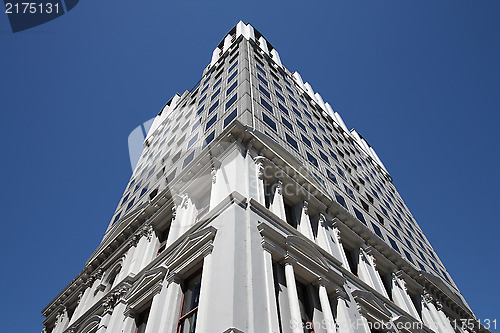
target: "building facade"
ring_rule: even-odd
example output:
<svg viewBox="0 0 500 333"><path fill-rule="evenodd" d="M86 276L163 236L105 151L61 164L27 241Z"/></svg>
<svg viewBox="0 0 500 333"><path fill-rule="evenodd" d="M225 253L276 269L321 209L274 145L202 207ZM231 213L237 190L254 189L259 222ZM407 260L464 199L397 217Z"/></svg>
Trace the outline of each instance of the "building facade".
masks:
<svg viewBox="0 0 500 333"><path fill-rule="evenodd" d="M456 333L488 331L475 321L474 315L392 183L392 178L373 149L359 133L346 127L340 116L297 72L293 73L282 65L278 52L252 25L239 22L225 37L213 52L212 59L195 87L173 97L156 117L144 142L144 149L100 245L85 264L84 268L43 311L45 333L124 333L251 332L288 333L311 332L322 333L417 332Z"/></svg>

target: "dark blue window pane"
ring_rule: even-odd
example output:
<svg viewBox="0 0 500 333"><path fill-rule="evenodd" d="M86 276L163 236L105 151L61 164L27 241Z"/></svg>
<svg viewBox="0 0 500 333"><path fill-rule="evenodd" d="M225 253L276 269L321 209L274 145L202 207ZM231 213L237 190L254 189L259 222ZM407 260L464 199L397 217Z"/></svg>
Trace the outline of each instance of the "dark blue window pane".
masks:
<svg viewBox="0 0 500 333"><path fill-rule="evenodd" d="M355 207L353 207L353 209L357 218L364 224L366 225L366 222L363 214Z"/></svg>
<svg viewBox="0 0 500 333"><path fill-rule="evenodd" d="M224 123L224 127L226 127L237 115L237 110L235 109L229 116L225 118Z"/></svg>
<svg viewBox="0 0 500 333"><path fill-rule="evenodd" d="M226 111L232 106L237 99L237 94L236 94L226 103L225 108Z"/></svg>
<svg viewBox="0 0 500 333"><path fill-rule="evenodd" d="M285 106L284 106L280 103L278 103L280 109L287 115L289 115L289 113Z"/></svg>
<svg viewBox="0 0 500 333"><path fill-rule="evenodd" d="M226 96L227 96L235 89L238 83L238 80L237 80L227 89Z"/></svg>
<svg viewBox="0 0 500 333"><path fill-rule="evenodd" d="M286 133L285 132L286 140L292 147L293 147L297 150L298 150L298 146L297 141L292 138L291 136Z"/></svg>
<svg viewBox="0 0 500 333"><path fill-rule="evenodd" d="M266 109L272 113L273 113L273 111L272 107L265 99L261 98L261 103Z"/></svg>
<svg viewBox="0 0 500 333"><path fill-rule="evenodd" d="M270 99L270 94L263 86L259 84L259 90L266 96Z"/></svg>
<svg viewBox="0 0 500 333"><path fill-rule="evenodd" d="M217 118L217 114L215 115L210 119L206 125L206 129L204 130L207 130L209 128L216 122Z"/></svg>
<svg viewBox="0 0 500 333"><path fill-rule="evenodd" d="M317 159L308 152L306 152L307 157L308 159L314 166L319 167L317 160Z"/></svg>
<svg viewBox="0 0 500 333"><path fill-rule="evenodd" d="M291 123L286 119L283 116L282 119L283 124L293 132L293 127Z"/></svg>
<svg viewBox="0 0 500 333"><path fill-rule="evenodd" d="M264 113L263 114L263 118L264 122L268 125L275 131L277 131L276 124L273 120Z"/></svg>

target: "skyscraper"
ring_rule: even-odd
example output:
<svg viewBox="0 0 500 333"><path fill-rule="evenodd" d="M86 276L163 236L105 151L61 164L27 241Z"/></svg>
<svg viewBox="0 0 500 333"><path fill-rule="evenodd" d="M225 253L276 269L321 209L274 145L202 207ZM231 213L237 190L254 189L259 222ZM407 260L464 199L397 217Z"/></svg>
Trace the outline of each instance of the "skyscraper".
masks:
<svg viewBox="0 0 500 333"><path fill-rule="evenodd" d="M43 311L45 332L122 332L126 333L199 332L370 332L401 331L457 332L486 331L475 320L474 315L395 188L389 173L374 150L357 131L348 129L339 114L295 72L290 72L281 62L279 53L252 25L239 22L216 47L200 81L191 89L172 97L156 117L144 141L144 149L102 240L81 271Z"/></svg>

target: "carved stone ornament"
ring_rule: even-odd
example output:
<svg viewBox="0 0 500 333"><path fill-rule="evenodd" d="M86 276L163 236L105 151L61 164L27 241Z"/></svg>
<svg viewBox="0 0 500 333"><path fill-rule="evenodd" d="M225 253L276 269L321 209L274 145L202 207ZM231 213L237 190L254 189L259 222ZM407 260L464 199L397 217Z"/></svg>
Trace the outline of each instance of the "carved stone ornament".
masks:
<svg viewBox="0 0 500 333"><path fill-rule="evenodd" d="M99 268L97 269L92 273L91 278L95 281L97 279L101 279L103 275L104 272L103 272L102 268Z"/></svg>
<svg viewBox="0 0 500 333"><path fill-rule="evenodd" d="M172 219L174 220L176 219L177 211L177 205L175 204L173 204L172 209Z"/></svg>
<svg viewBox="0 0 500 333"><path fill-rule="evenodd" d="M278 179L276 187L276 192L280 195L282 195L283 183L280 179L279 181Z"/></svg>
<svg viewBox="0 0 500 333"><path fill-rule="evenodd" d="M426 290L425 289L422 295L423 298L426 303L431 303L433 300L433 298L431 294Z"/></svg>
<svg viewBox="0 0 500 333"><path fill-rule="evenodd" d="M338 243L342 242L341 241L341 237L339 229L337 227L333 227L332 230L334 235L337 242Z"/></svg>
<svg viewBox="0 0 500 333"><path fill-rule="evenodd" d="M340 286L335 289L335 295L338 300L347 300L347 293L343 287Z"/></svg>
<svg viewBox="0 0 500 333"><path fill-rule="evenodd" d="M257 156L254 160L257 167L258 173L258 177L261 181L264 177L264 157L262 156Z"/></svg>
<svg viewBox="0 0 500 333"><path fill-rule="evenodd" d="M211 172L212 180L212 184L215 184L216 182L216 177L217 171L215 167L213 166L212 165Z"/></svg>
<svg viewBox="0 0 500 333"><path fill-rule="evenodd" d="M436 309L439 311L441 311L443 307L443 305L441 301L437 300L435 301Z"/></svg>
<svg viewBox="0 0 500 333"><path fill-rule="evenodd" d="M115 303L115 298L113 295L109 295L111 296L106 297L103 302L102 304L104 308L104 312L107 313L113 312L111 311L113 310Z"/></svg>
<svg viewBox="0 0 500 333"><path fill-rule="evenodd" d="M131 241L131 246L133 247L137 247L138 243L140 239L140 236L138 234L134 234L133 236L132 234Z"/></svg>
<svg viewBox="0 0 500 333"><path fill-rule="evenodd" d="M308 201L306 201L304 200L303 204L303 208L304 214L306 214L307 216L308 212Z"/></svg>

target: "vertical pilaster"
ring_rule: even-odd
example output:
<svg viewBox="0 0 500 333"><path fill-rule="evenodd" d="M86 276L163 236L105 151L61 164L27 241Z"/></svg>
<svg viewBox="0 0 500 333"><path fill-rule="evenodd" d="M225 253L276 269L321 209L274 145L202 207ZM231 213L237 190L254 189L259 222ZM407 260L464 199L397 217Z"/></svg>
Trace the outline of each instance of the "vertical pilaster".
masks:
<svg viewBox="0 0 500 333"><path fill-rule="evenodd" d="M181 280L179 276L175 275L171 275L173 276L166 277L163 283L164 285L162 290L164 305L163 309L163 313L160 319L157 332L175 332L179 314L182 296Z"/></svg>
<svg viewBox="0 0 500 333"><path fill-rule="evenodd" d="M263 252L264 260L264 269L266 286L267 320L267 324L269 332L275 333L279 333L278 310L275 295L275 287L272 264L273 265L271 252L264 248Z"/></svg>
<svg viewBox="0 0 500 333"><path fill-rule="evenodd" d="M341 261L344 268L350 271L349 263L348 263L346 255L343 248L339 229L338 228L334 226L332 229L336 245L335 247L336 249L336 254L333 254Z"/></svg>
<svg viewBox="0 0 500 333"><path fill-rule="evenodd" d="M320 303L322 312L324 317L324 326L327 333L337 333L334 317L332 311L331 305L329 300L327 291L325 285L321 282L318 289Z"/></svg>
<svg viewBox="0 0 500 333"><path fill-rule="evenodd" d="M159 327L161 324L161 320L164 313L165 299L164 301L166 291L162 292L162 288L160 285L152 299L151 306L147 323L145 333L155 333L160 332Z"/></svg>
<svg viewBox="0 0 500 333"><path fill-rule="evenodd" d="M410 297L407 292L406 283L401 276L401 272L392 272L392 294L394 302L399 306L410 314L416 319L420 320L420 317Z"/></svg>
<svg viewBox="0 0 500 333"><path fill-rule="evenodd" d="M438 332L442 331L438 324L439 323L438 319L437 312L433 304L433 299L428 291L424 290L422 301L422 319L425 325L432 329L433 331Z"/></svg>
<svg viewBox="0 0 500 333"><path fill-rule="evenodd" d="M286 216L282 191L283 191L283 184L281 180L278 180L275 185L275 189L273 197L271 201L270 208L271 211L280 218L285 221L286 221Z"/></svg>
<svg viewBox="0 0 500 333"><path fill-rule="evenodd" d="M255 178L255 188L256 198L255 198L258 202L264 206L265 204L265 199L264 176L265 169L264 164L264 160L265 158L261 156L258 156L254 159L255 163L255 167L256 165L255 172L256 174L254 180ZM250 183L252 186L252 181Z"/></svg>
<svg viewBox="0 0 500 333"><path fill-rule="evenodd" d="M354 333L354 328L352 324L353 319L349 313L348 296L346 292L343 287L337 287L335 291L335 295L337 299L337 306L336 310L337 314L336 321L339 332L346 333Z"/></svg>
<svg viewBox="0 0 500 333"><path fill-rule="evenodd" d="M108 323L106 332L112 333L115 332L121 332L120 330L123 324L127 317L123 314L126 308L126 303L123 297L127 291L129 287L121 287L118 291L113 294L115 301L114 308Z"/></svg>
<svg viewBox="0 0 500 333"><path fill-rule="evenodd" d="M285 276L290 309L292 332L295 333L303 333L302 326L302 322L299 302L296 284L294 270L293 265L290 261L285 264Z"/></svg>
<svg viewBox="0 0 500 333"><path fill-rule="evenodd" d="M297 230L303 234L305 236L314 242L314 238L308 211L308 202L304 200L302 206L300 210L300 215L298 220L297 218Z"/></svg>
<svg viewBox="0 0 500 333"><path fill-rule="evenodd" d="M212 298L211 295L210 287L212 283L212 256L211 251L204 256L203 262L203 267L201 281L200 292L200 296L198 310L198 316L196 325L197 331L204 332L208 332L212 331L210 327L210 309L213 305L212 300L216 297Z"/></svg>
<svg viewBox="0 0 500 333"><path fill-rule="evenodd" d="M56 333L61 333L68 327L69 321L68 315L66 307L62 307L59 311L56 318L56 324L54 330L51 332Z"/></svg>

